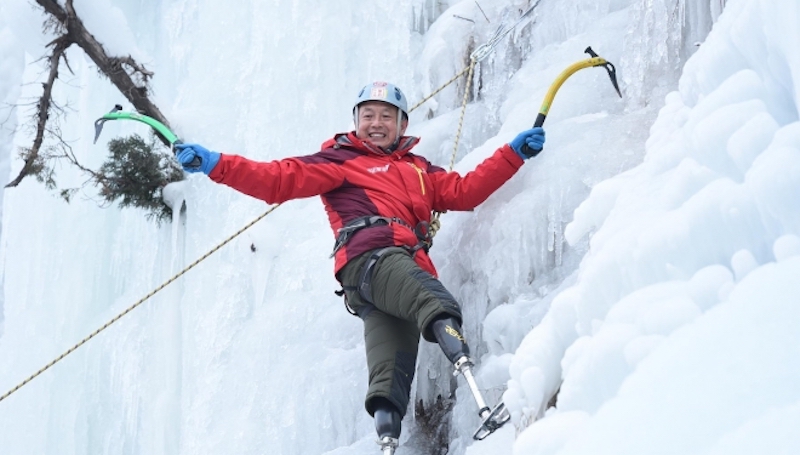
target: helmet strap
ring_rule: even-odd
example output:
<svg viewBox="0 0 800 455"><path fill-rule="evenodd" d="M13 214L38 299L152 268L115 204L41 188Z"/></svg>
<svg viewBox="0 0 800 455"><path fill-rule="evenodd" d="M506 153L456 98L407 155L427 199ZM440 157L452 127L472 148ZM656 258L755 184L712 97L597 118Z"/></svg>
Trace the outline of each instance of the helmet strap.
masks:
<svg viewBox="0 0 800 455"><path fill-rule="evenodd" d="M398 106L397 119L397 140L398 142L402 134L401 130L403 117L403 112Z"/></svg>
<svg viewBox="0 0 800 455"><path fill-rule="evenodd" d="M389 149L391 151L393 151L398 147L401 136L402 116L402 111L398 106L397 112L396 137Z"/></svg>

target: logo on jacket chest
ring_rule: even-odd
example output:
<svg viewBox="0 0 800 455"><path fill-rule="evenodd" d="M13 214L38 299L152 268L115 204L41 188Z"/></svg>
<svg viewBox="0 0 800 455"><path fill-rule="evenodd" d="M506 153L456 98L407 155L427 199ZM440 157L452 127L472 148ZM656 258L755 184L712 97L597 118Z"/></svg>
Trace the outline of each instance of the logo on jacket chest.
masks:
<svg viewBox="0 0 800 455"><path fill-rule="evenodd" d="M387 172L389 169L390 164L387 164L383 166L379 166L368 168L367 171L373 174Z"/></svg>

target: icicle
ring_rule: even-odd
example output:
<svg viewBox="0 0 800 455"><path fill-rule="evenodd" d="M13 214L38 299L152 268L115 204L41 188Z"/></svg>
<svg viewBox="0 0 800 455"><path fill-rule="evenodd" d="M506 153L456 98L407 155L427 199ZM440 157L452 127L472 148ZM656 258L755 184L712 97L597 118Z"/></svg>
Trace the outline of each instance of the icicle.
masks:
<svg viewBox="0 0 800 455"><path fill-rule="evenodd" d="M562 212L564 192L563 189L557 189L551 186L549 192L547 238L547 251L553 253L554 263L555 267L561 265L563 249L563 219Z"/></svg>
<svg viewBox="0 0 800 455"><path fill-rule="evenodd" d="M563 226L564 194L565 192L563 188L559 186L558 192L557 203L554 211L555 217L553 221L554 229L554 237L553 235L555 250L555 266L559 266L562 264L563 244L564 246Z"/></svg>
<svg viewBox="0 0 800 455"><path fill-rule="evenodd" d="M726 0L710 0L710 9L712 20L715 24L724 9L726 4Z"/></svg>

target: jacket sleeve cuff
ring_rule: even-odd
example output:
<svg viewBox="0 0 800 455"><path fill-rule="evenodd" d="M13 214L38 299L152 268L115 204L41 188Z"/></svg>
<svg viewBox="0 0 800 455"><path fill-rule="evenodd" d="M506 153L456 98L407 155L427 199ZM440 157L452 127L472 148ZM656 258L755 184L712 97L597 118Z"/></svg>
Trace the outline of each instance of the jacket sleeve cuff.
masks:
<svg viewBox="0 0 800 455"><path fill-rule="evenodd" d="M227 160L228 155L221 153L219 159L215 166L208 175L209 178L214 181L219 183L222 179L224 174L223 169Z"/></svg>
<svg viewBox="0 0 800 455"><path fill-rule="evenodd" d="M518 169L524 164L524 160L509 144L505 144L500 148L501 152L506 159L517 169Z"/></svg>

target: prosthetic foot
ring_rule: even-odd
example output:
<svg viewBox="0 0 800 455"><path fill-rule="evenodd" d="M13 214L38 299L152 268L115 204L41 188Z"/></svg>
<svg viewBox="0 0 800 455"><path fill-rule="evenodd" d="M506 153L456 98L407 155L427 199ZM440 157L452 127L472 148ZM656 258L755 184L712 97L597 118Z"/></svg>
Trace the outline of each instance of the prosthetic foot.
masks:
<svg viewBox="0 0 800 455"><path fill-rule="evenodd" d="M454 375L462 374L469 386L479 409L478 413L482 420L480 427L473 434L474 440L482 440L501 427L510 420L510 414L502 401L493 410L488 407L479 390L471 370L474 364L469 357L469 349L462 334L460 325L454 317L445 317L434 321L431 325L431 329L438 343L446 356L453 364L455 368Z"/></svg>
<svg viewBox="0 0 800 455"><path fill-rule="evenodd" d="M399 443L399 437L401 430L401 419L400 414L395 407L387 400L378 397L374 407L374 413L373 415L378 435L378 439L377 443L381 446L382 455L394 455L395 451Z"/></svg>
<svg viewBox="0 0 800 455"><path fill-rule="evenodd" d="M482 422L478 429L473 433L473 439L478 440L482 440L501 427L510 420L510 413L502 402L496 405L494 409L490 409L486 404L478 388L471 370L474 365L471 360L465 356L454 363L455 369L454 375L462 374L467 382L479 409L478 413L482 420Z"/></svg>

